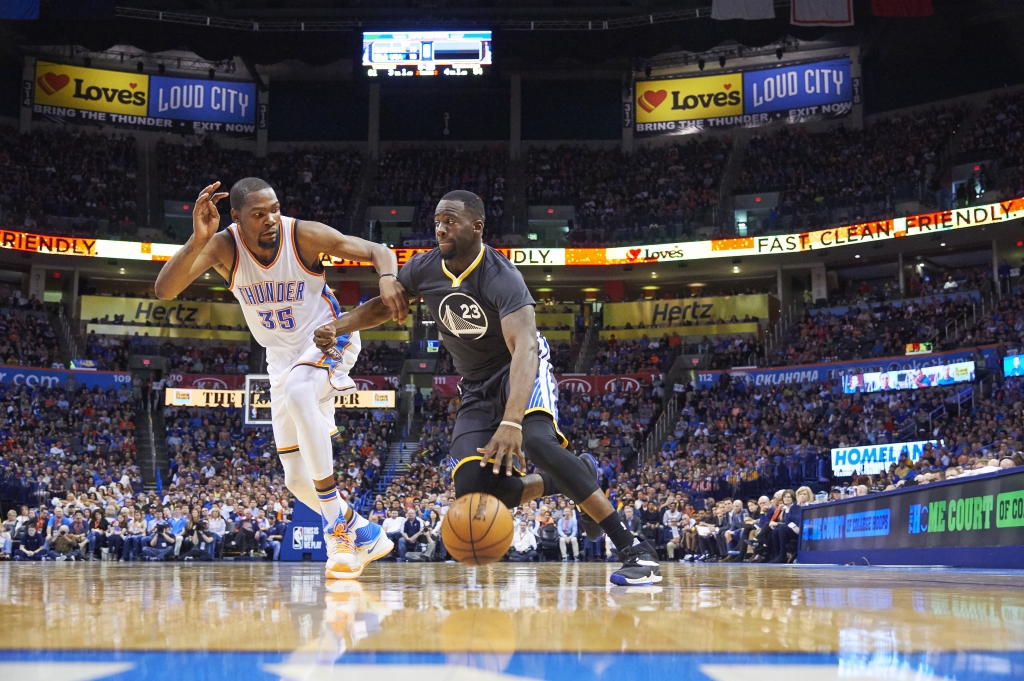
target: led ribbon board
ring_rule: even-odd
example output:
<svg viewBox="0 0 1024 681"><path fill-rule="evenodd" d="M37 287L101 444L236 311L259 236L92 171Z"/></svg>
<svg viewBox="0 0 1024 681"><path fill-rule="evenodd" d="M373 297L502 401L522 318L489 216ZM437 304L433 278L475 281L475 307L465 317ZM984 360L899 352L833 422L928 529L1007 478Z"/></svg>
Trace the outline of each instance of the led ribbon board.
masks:
<svg viewBox="0 0 1024 681"><path fill-rule="evenodd" d="M864 244L872 244L895 239L1004 223L1024 217L1024 198L953 210L935 212L793 234L606 248L495 248L517 266L602 266L643 264L766 255L782 255ZM123 241L42 235L11 230L0 230L0 248L45 254L132 260L167 261L181 246L177 244ZM323 265L346 267L372 267L371 263L328 258L323 256ZM425 248L395 248L399 266L416 254L432 250Z"/></svg>

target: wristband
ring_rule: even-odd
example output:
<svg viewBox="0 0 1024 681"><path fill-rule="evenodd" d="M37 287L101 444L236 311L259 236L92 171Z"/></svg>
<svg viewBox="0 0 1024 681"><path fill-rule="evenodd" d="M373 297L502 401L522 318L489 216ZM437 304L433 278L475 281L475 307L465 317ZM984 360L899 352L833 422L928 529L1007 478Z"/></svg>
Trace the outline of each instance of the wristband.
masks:
<svg viewBox="0 0 1024 681"><path fill-rule="evenodd" d="M500 425L513 427L521 431L522 431L522 424L514 422L505 420L501 420Z"/></svg>
<svg viewBox="0 0 1024 681"><path fill-rule="evenodd" d="M381 279L385 277L393 277L397 279L397 275L390 273L385 273L387 274L383 274L379 275L379 279Z"/></svg>

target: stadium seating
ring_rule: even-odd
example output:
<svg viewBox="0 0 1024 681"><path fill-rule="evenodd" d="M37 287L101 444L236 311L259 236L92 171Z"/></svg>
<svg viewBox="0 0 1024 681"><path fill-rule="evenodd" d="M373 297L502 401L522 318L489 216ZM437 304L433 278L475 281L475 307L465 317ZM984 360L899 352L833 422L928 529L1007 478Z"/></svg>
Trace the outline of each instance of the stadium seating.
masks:
<svg viewBox="0 0 1024 681"><path fill-rule="evenodd" d="M138 217L137 202L137 155L135 138L127 134L107 135L64 129L45 129L22 135L10 126L0 126L0 206L2 225L39 233L95 237L101 231L111 236L131 237L135 232Z"/></svg>
<svg viewBox="0 0 1024 681"><path fill-rule="evenodd" d="M553 149L530 149L527 159L527 201L534 205L574 205L576 212L574 228L568 236L568 246L613 245L627 243L651 243L692 237L696 227L715 223L711 209L716 205L721 178L731 147L730 141L710 137L666 146L640 148L631 156L618 151L569 146Z"/></svg>

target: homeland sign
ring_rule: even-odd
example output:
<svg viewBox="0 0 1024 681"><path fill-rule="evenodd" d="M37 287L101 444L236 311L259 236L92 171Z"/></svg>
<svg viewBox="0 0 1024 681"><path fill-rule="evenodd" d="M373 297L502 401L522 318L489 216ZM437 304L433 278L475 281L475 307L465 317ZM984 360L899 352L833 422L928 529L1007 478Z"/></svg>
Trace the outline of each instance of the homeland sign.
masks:
<svg viewBox="0 0 1024 681"><path fill-rule="evenodd" d="M910 442L831 449L832 469L834 475L841 477L851 476L857 474L872 475L887 471L890 465L896 463L905 455L913 462L920 460L925 446L930 444L933 448L939 446L937 440Z"/></svg>

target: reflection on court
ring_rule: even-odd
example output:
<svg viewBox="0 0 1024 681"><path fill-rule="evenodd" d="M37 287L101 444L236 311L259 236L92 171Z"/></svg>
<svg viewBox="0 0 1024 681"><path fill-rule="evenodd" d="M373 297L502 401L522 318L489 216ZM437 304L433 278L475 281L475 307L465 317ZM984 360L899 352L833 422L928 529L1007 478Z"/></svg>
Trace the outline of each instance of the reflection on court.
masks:
<svg viewBox="0 0 1024 681"><path fill-rule="evenodd" d="M494 655L495 664L517 652L788 652L869 654L944 651L1024 651L1024 596L1015 573L755 566L666 566L663 586L626 588L612 587L606 582L611 566L586 564L498 565L475 569L454 565L378 565L358 582L326 583L316 566L296 564L137 565L96 564L0 565L0 649L271 651L323 655L379 651Z"/></svg>

